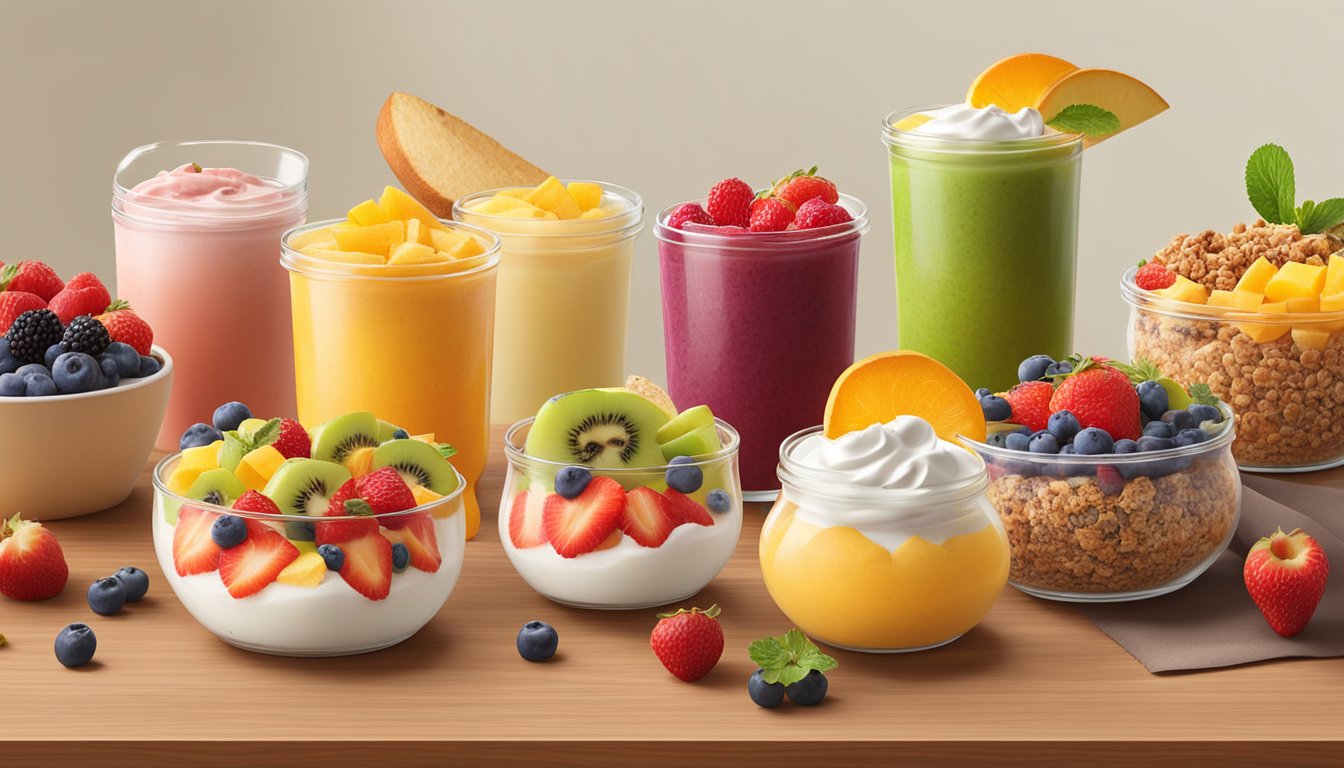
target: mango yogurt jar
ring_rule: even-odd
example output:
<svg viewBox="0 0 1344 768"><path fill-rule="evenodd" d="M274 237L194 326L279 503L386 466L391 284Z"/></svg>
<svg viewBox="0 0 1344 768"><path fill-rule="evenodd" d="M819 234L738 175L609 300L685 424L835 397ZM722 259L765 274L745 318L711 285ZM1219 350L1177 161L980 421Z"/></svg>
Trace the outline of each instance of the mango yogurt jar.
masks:
<svg viewBox="0 0 1344 768"><path fill-rule="evenodd" d="M771 597L793 623L820 642L845 649L869 652L900 652L921 650L948 644L975 626L986 614L1006 586L1009 569L1009 547L1003 525L985 495L988 479L983 460L964 448L939 438L930 424L916 415L901 416L829 440L818 426L795 434L781 445L778 475L783 487L761 533L759 556L764 579Z"/></svg>

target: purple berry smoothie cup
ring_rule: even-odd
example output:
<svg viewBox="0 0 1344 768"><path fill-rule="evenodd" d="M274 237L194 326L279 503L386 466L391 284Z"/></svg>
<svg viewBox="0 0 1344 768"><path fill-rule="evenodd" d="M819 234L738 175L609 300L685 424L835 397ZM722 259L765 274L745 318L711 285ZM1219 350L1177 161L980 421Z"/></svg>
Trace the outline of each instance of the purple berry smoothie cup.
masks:
<svg viewBox="0 0 1344 768"><path fill-rule="evenodd" d="M839 203L854 217L851 222L813 229L764 233L719 231L695 225L689 231L666 227L669 215L681 202L660 212L654 228L659 248L668 390L679 407L707 404L716 415L736 427L741 435L740 464L744 500L771 501L780 489L776 473L779 445L792 434L821 421L833 381L853 362L860 237L870 228L865 205L855 198L841 194Z"/></svg>

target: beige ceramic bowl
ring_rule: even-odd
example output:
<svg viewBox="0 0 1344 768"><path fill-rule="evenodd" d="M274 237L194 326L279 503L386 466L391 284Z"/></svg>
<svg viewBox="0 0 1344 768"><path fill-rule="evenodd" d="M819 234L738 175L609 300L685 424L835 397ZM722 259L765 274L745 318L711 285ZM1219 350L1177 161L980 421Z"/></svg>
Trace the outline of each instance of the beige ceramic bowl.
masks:
<svg viewBox="0 0 1344 768"><path fill-rule="evenodd" d="M165 413L173 371L172 358L156 345L151 352L164 364L158 373L142 379L128 379L115 388L80 394L22 398L0 398L0 502L0 516L22 515L25 519L43 521L86 515L110 508L125 500L144 471Z"/></svg>

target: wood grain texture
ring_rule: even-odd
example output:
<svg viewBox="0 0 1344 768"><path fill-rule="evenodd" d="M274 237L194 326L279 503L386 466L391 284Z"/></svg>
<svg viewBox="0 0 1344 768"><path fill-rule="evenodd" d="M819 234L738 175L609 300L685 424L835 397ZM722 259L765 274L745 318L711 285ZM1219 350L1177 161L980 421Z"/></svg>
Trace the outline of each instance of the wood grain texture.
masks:
<svg viewBox="0 0 1344 768"><path fill-rule="evenodd" d="M981 625L948 647L918 654L879 656L839 651L827 700L821 707L760 710L746 697L745 682L754 667L744 652L750 640L789 628L761 582L755 551L765 507L749 509L740 545L726 570L693 602L721 604L727 645L724 658L708 678L691 685L667 675L647 647L655 611L592 612L555 606L531 591L511 568L500 546L494 516L502 478L502 459L495 454L481 483L484 523L479 539L469 544L462 579L444 609L424 630L400 646L366 656L321 660L268 657L227 647L195 623L172 595L152 555L148 478L123 505L97 516L51 523L71 564L71 583L60 597L32 605L0 600L0 629L11 642L0 653L0 765L56 760L72 765L194 765L403 765L449 760L512 765L650 765L685 761L676 744L691 741L698 760L771 760L774 765L889 764L895 759L992 759L1002 765L1163 764L1251 765L1294 742L1293 765L1344 765L1344 659L1282 661L1200 673L1151 675L1068 605L1033 600L1009 588ZM153 579L149 598L114 617L94 616L83 600L88 583L125 565L142 566ZM100 638L96 662L84 670L66 670L53 659L52 643L61 626L87 621ZM560 633L560 653L548 664L520 660L512 643L518 628L532 618L551 622ZM1309 482L1344 488L1344 470L1309 476Z"/></svg>

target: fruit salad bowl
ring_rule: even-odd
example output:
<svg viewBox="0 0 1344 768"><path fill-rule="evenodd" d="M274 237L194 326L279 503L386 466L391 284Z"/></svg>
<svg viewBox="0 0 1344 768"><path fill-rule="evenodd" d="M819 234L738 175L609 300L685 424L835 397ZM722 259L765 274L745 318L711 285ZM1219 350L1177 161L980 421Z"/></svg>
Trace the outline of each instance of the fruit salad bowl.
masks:
<svg viewBox="0 0 1344 768"><path fill-rule="evenodd" d="M740 536L743 510L738 461L738 432L721 420L713 420L720 448L711 453L679 457L665 464L614 468L587 467L542 459L525 452L535 419L529 418L515 423L505 435L507 470L498 519L501 543L514 568L535 591L558 603L583 608L617 610L643 608L681 601L700 592L728 562Z"/></svg>
<svg viewBox="0 0 1344 768"><path fill-rule="evenodd" d="M25 519L43 521L87 515L111 508L127 499L144 469L165 414L173 375L173 360L167 352L156 346L151 350L162 366L156 373L142 378L127 378L116 386L83 393L32 397L0 397L0 488L0 518L22 513ZM78 435L79 444L98 447L78 460L76 477L71 477L72 437Z"/></svg>
<svg viewBox="0 0 1344 768"><path fill-rule="evenodd" d="M1231 449L1235 438L1231 409L1219 403L1220 418L1184 428L1175 439L1147 434L1124 454L1119 441L1113 452L1090 455L1033 452L1004 446L1003 436L1019 430L1013 425L991 423L988 442L962 439L984 458L990 480L986 494L1000 516L1008 536L1011 557L1009 582L1022 591L1040 598L1077 602L1114 602L1145 599L1172 592L1190 583L1213 563L1231 541L1240 516L1241 484ZM1197 443L1190 440L1196 430L1204 435Z"/></svg>
<svg viewBox="0 0 1344 768"><path fill-rule="evenodd" d="M168 583L195 620L225 642L246 650L276 655L318 657L349 655L379 650L407 640L432 619L450 596L460 576L465 547L464 481L458 473L454 491L401 512L315 516L251 511L244 498L266 498L252 491L229 507L169 491L169 480L183 454L165 457L154 469L153 537L157 559Z"/></svg>

